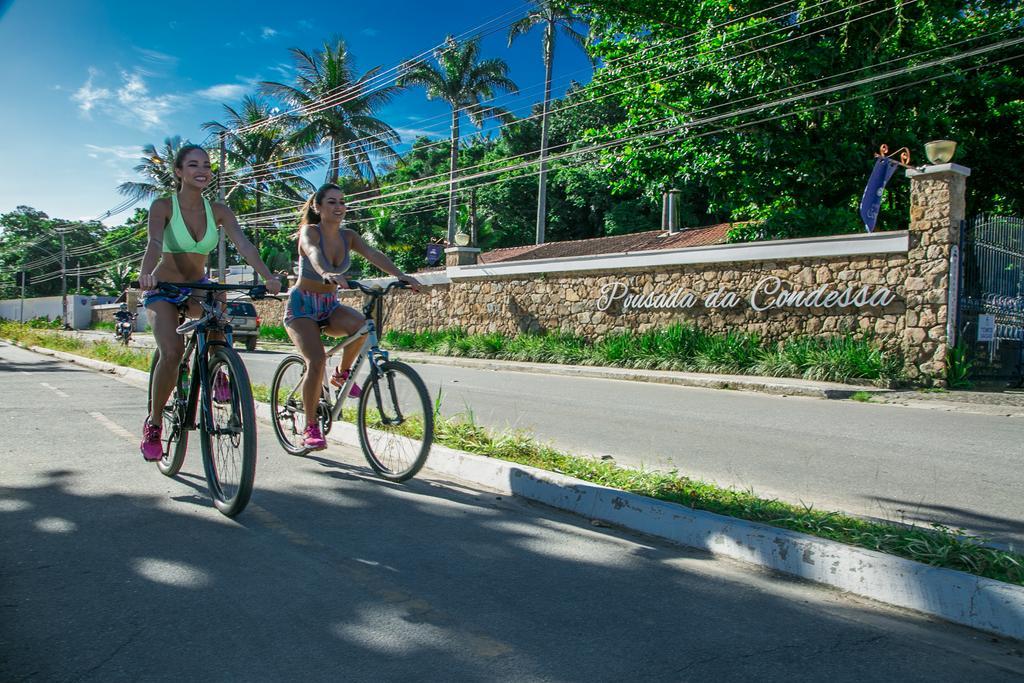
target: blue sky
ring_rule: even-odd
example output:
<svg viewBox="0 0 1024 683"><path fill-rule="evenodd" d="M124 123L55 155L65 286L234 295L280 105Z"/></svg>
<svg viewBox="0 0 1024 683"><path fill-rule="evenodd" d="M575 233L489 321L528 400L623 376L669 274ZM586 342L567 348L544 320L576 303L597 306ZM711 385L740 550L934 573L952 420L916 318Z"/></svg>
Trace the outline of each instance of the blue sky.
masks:
<svg viewBox="0 0 1024 683"><path fill-rule="evenodd" d="M199 125L208 120L223 120L222 103L235 104L261 80L291 81L289 47L313 50L335 35L343 37L356 57L359 73L379 64L389 68L440 43L447 33L459 34L484 25L497 31L483 39L482 56L505 58L522 95L497 102L523 116L542 95L541 28L507 47L507 24L526 13L527 4L516 0L498 0L488 3L393 1L387 4L322 2L288 3L255 0L245 3L179 1L174 3L61 0L0 0L0 82L7 97L0 111L3 162L0 166L0 214L23 203L64 219L93 218L124 200L115 190L118 183L133 178L141 146L177 134L198 142L206 137ZM410 142L419 132L445 138L448 134L448 108L441 103L427 101L421 88L403 93L379 114ZM591 69L582 50L562 39L555 60L556 95L561 94L571 78L587 83ZM105 222L117 225L127 213Z"/></svg>

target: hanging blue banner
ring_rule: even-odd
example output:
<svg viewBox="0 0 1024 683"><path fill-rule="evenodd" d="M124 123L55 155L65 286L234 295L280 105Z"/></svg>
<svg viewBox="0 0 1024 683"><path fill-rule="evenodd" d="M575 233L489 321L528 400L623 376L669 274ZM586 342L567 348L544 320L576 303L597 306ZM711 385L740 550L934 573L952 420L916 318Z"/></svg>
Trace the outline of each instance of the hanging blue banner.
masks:
<svg viewBox="0 0 1024 683"><path fill-rule="evenodd" d="M428 266L436 266L440 261L443 255L444 245L432 243L427 245L427 253L426 258Z"/></svg>
<svg viewBox="0 0 1024 683"><path fill-rule="evenodd" d="M896 161L883 157L879 157L876 162L864 191L860 207L860 215L869 234L874 229L879 215L883 192L886 185L898 167Z"/></svg>

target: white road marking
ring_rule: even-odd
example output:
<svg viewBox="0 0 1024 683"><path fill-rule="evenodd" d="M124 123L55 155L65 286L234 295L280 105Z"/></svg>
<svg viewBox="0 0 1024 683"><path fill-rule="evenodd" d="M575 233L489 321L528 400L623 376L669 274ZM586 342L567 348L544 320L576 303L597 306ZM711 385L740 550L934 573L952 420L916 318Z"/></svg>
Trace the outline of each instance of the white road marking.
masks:
<svg viewBox="0 0 1024 683"><path fill-rule="evenodd" d="M64 398L70 398L69 395L58 388L49 384L49 383L44 382L39 383L46 388L47 388L54 392L58 395Z"/></svg>
<svg viewBox="0 0 1024 683"><path fill-rule="evenodd" d="M89 414L114 434L132 442L136 441L136 437L130 432L111 420L100 412L90 412Z"/></svg>

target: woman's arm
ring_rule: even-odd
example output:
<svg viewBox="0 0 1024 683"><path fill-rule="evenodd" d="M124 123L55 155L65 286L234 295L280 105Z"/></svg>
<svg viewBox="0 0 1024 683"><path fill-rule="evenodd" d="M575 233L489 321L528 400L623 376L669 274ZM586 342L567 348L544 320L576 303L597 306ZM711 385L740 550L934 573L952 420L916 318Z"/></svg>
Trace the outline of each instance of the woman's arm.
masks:
<svg viewBox="0 0 1024 683"><path fill-rule="evenodd" d="M140 268L139 284L142 291L156 288L156 279L152 274L156 267L162 254L163 244L163 236L169 215L170 201L165 198L154 200L149 210L147 230L148 240Z"/></svg>
<svg viewBox="0 0 1024 683"><path fill-rule="evenodd" d="M365 257L370 263L382 271L410 284L414 291L420 291L422 285L414 278L404 273L383 253L366 243L359 234L349 228L344 230L349 236L351 249Z"/></svg>
<svg viewBox="0 0 1024 683"><path fill-rule="evenodd" d="M224 204L214 203L214 212L219 224L223 226L226 235L232 242L241 256L264 279L271 294L277 294L280 290L280 281L270 270L263 261L254 245L249 241L242 231L232 210Z"/></svg>

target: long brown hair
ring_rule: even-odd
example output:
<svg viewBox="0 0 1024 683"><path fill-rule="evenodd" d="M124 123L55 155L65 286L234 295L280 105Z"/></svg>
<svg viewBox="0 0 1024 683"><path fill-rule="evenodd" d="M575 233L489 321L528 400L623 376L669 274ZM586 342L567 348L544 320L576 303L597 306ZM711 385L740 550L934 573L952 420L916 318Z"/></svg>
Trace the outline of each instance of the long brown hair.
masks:
<svg viewBox="0 0 1024 683"><path fill-rule="evenodd" d="M300 225L320 224L321 220L321 216L315 207L322 203L327 192L333 190L340 191L344 197L344 191L337 185L332 183L328 183L321 186L315 194L311 195L300 210Z"/></svg>
<svg viewBox="0 0 1024 683"><path fill-rule="evenodd" d="M186 144L179 149L174 158L174 167L180 170L183 170L183 164L186 156L193 151L198 150L203 151L208 157L208 154L204 148L195 144ZM175 173L175 181L177 190L181 191L182 183L182 179Z"/></svg>

